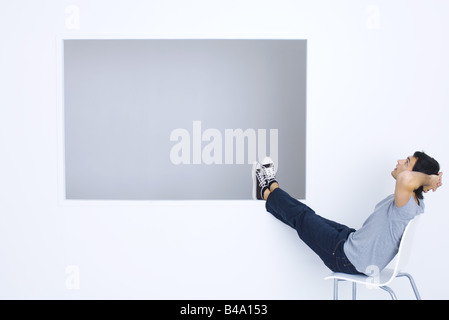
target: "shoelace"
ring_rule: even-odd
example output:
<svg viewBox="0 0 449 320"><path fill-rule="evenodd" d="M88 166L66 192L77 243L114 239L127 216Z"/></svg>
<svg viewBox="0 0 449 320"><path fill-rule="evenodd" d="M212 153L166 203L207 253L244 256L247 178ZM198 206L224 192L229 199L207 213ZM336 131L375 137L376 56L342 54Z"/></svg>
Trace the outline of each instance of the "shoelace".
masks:
<svg viewBox="0 0 449 320"><path fill-rule="evenodd" d="M256 175L260 185L262 187L266 186L266 181L267 183L265 175L264 170L259 169L257 170L256 171Z"/></svg>
<svg viewBox="0 0 449 320"><path fill-rule="evenodd" d="M274 166L275 165L271 164L270 165L265 167L264 165L264 169L265 173L267 179L270 180L271 180L275 179L275 175Z"/></svg>

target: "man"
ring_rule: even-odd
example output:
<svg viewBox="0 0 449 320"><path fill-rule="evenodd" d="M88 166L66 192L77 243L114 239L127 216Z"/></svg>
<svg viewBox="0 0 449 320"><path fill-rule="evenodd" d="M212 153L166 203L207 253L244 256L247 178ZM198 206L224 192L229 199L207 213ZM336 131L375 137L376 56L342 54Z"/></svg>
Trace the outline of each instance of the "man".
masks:
<svg viewBox="0 0 449 320"><path fill-rule="evenodd" d="M275 176L275 170L273 162L270 158L266 158L262 164L256 162L253 166L253 198L260 200L266 200L266 209L275 217L294 228L300 237L323 261L331 271L353 274L369 274L375 266L380 271L392 260L398 251L400 241L403 233L409 221L419 214L424 212L423 192L436 191L442 184L442 175L438 162L424 153L416 151L413 155L398 161L396 167L391 174L396 181L394 193L383 200L376 205L374 211L368 218L360 229L356 230L317 215L312 209L292 197L280 188Z"/></svg>

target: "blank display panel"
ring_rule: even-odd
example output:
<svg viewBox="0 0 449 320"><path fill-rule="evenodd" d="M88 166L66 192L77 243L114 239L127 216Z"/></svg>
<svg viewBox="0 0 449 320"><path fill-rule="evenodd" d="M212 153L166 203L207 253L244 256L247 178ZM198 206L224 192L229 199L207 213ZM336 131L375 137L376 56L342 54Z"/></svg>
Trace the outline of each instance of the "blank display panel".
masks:
<svg viewBox="0 0 449 320"><path fill-rule="evenodd" d="M93 200L241 200L252 198L252 182L251 170L253 162L269 156L274 160L280 185L296 198L305 199L306 119L306 78L307 40L162 40L148 39L110 40L98 39L80 40L63 40L64 102L64 158L66 199Z"/></svg>

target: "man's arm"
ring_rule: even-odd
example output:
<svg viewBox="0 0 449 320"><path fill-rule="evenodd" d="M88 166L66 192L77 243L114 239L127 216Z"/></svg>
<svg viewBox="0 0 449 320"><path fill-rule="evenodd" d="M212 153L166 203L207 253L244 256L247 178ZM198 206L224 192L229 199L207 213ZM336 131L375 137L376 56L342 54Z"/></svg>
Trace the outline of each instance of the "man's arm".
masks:
<svg viewBox="0 0 449 320"><path fill-rule="evenodd" d="M397 207L401 207L405 205L410 199L414 191L420 187L423 186L424 193L430 190L436 191L438 187L442 185L441 181L442 171L437 175L428 175L420 172L412 171L405 171L398 174L396 181L395 192L395 202Z"/></svg>

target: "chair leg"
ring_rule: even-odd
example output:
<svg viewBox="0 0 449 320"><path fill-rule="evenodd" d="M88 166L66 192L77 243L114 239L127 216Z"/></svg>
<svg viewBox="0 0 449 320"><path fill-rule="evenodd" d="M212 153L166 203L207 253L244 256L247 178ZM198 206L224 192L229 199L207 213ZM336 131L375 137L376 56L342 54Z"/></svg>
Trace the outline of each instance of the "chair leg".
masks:
<svg viewBox="0 0 449 320"><path fill-rule="evenodd" d="M417 287L415 282L413 278L410 274L406 273L398 273L396 277L407 277L409 280L417 300L421 300L421 298ZM392 299L393 300L397 300L397 296L391 288L387 286L380 286L379 288L389 293ZM334 279L334 287L333 298L334 300L338 300L338 285L339 279ZM352 299L356 301L356 284L354 281L352 284Z"/></svg>
<svg viewBox="0 0 449 320"><path fill-rule="evenodd" d="M334 279L334 287L333 298L334 300L338 300L338 283L339 281L343 281L345 280ZM356 300L356 284L354 281L352 284L352 300Z"/></svg>
<svg viewBox="0 0 449 320"><path fill-rule="evenodd" d="M334 300L338 300L338 281L339 281L338 279L334 279L334 287L333 298Z"/></svg>
<svg viewBox="0 0 449 320"><path fill-rule="evenodd" d="M352 284L352 300L356 300L356 284L354 281Z"/></svg>
<svg viewBox="0 0 449 320"><path fill-rule="evenodd" d="M409 280L413 290L416 298L417 300L421 300L421 298L414 280L412 276L410 274L406 273L398 273L397 277L401 277L404 276L408 278Z"/></svg>
<svg viewBox="0 0 449 320"><path fill-rule="evenodd" d="M381 286L378 288L385 290L383 291L387 291L390 295L392 299L393 300L397 300L397 298L393 290L387 286Z"/></svg>

